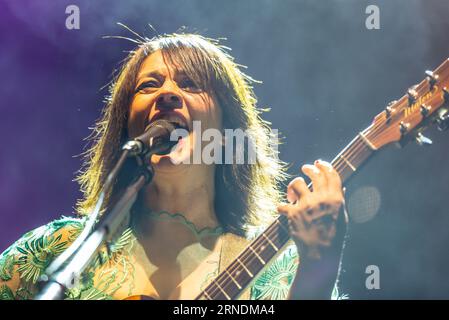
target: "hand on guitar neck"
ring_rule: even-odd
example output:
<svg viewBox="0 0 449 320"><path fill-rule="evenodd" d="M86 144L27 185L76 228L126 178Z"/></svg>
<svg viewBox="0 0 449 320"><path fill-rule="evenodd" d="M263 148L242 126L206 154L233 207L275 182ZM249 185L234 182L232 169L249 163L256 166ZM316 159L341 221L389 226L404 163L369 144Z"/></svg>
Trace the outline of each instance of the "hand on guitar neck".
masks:
<svg viewBox="0 0 449 320"><path fill-rule="evenodd" d="M287 187L287 199L289 203L283 204L278 207L279 213L288 216L290 233L298 249L300 258L300 263L295 280L290 291L290 299L304 299L308 298L321 299L328 299L331 295L337 275L346 227L348 219L344 207L344 194L340 176L330 163L318 160L312 165L303 165L302 172L312 180L313 190L309 189L304 179L300 177L293 179Z"/></svg>
<svg viewBox="0 0 449 320"><path fill-rule="evenodd" d="M447 59L433 71L426 71L426 78L412 88L403 96L389 105L375 117L371 125L357 135L335 158L331 164L319 160L313 165L302 166L303 171L312 181L312 185L307 185L303 178L296 178L287 186L288 203L279 205L278 210L281 215L241 253L235 261L225 270L196 299L235 299L265 265L283 246L291 235L297 246L300 256L300 264L294 281L291 287L289 299L330 299L338 275L341 256L348 219L345 209L342 182L346 182L374 153L393 143L404 144L415 139L420 145L428 144L430 140L423 137L422 133L428 126L436 124L441 131L449 128L449 59ZM237 282L240 289L225 290L219 284ZM290 233L284 224L288 220ZM252 262L263 261L257 264Z"/></svg>

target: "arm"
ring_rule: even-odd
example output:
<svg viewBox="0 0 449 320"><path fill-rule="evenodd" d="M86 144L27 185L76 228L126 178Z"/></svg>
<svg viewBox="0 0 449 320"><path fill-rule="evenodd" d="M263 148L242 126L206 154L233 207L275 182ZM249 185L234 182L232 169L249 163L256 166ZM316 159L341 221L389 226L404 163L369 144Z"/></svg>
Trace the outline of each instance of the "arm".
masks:
<svg viewBox="0 0 449 320"><path fill-rule="evenodd" d="M75 219L62 218L27 233L0 255L0 299L4 300L23 299L32 299L37 292L37 288L36 284L39 278L51 261L68 247L69 243L73 241L82 229L82 223Z"/></svg>
<svg viewBox="0 0 449 320"><path fill-rule="evenodd" d="M338 289L337 285L339 276L341 269L342 253L345 243L347 232L346 228L347 214L344 206L342 207L337 227L337 235L331 246L322 250L319 259L307 253L308 248L303 245L297 249L304 255L296 271L296 274L291 287L288 298L296 300L317 299L323 300L333 298L338 298Z"/></svg>
<svg viewBox="0 0 449 320"><path fill-rule="evenodd" d="M313 185L313 191L309 189L303 178L296 178L287 186L287 198L289 203L278 206L278 211L289 218L290 233L299 251L300 261L289 295L291 299L330 299L332 294L339 271L341 256L348 218L344 206L344 198L341 181L338 174L328 162L316 161L314 165L305 165L302 169L305 174L310 177Z"/></svg>

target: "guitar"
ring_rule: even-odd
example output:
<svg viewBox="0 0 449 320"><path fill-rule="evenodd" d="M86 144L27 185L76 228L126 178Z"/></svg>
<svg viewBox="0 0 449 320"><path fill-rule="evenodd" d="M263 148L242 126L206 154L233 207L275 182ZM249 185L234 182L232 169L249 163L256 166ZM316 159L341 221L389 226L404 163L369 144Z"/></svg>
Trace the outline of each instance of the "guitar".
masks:
<svg viewBox="0 0 449 320"><path fill-rule="evenodd" d="M449 128L449 59L446 59L440 66L433 71L426 71L426 79L408 89L407 93L398 100L392 102L379 114L375 117L371 125L361 132L330 162L339 174L343 182L347 181L373 154L389 144L396 143L403 145L414 138L419 145L427 145L433 142L421 133L429 126L435 124L442 131ZM195 300L230 300L237 299L241 293L245 290L265 267L290 240L287 216L281 215L262 233L224 270L197 296Z"/></svg>
<svg viewBox="0 0 449 320"><path fill-rule="evenodd" d="M440 66L433 71L426 71L426 79L408 89L407 93L398 100L392 102L380 113L375 117L371 125L361 132L330 162L339 174L343 182L347 181L373 154L389 144L396 143L404 145L414 138L419 145L427 145L433 143L421 133L431 125L437 125L441 131L449 129L449 59L446 59ZM268 264L285 246L290 238L287 217L281 214L265 231L252 241L250 245L199 294L195 300L235 300L255 280L257 276ZM144 296L133 296L126 299L133 300L147 300L152 298ZM313 187L309 183L309 188Z"/></svg>

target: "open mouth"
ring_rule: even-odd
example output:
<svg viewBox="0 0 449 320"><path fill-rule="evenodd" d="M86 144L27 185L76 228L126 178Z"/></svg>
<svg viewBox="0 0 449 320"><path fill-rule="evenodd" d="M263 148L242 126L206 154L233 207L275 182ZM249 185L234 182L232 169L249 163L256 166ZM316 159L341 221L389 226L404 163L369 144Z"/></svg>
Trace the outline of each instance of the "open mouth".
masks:
<svg viewBox="0 0 449 320"><path fill-rule="evenodd" d="M190 132L190 127L185 117L181 114L177 112L171 111L169 112L160 112L158 113L151 119L150 123L154 122L154 121L162 119L168 121L174 125L176 129L183 129Z"/></svg>

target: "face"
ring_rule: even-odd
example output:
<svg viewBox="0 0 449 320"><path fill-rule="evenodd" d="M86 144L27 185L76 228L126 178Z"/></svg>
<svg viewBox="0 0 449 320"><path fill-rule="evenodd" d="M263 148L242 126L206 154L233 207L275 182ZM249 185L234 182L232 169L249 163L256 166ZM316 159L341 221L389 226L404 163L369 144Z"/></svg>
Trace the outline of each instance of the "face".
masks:
<svg viewBox="0 0 449 320"><path fill-rule="evenodd" d="M196 86L190 78L182 71L169 64L159 49L145 59L138 72L134 96L130 108L128 120L128 131L130 138L135 137L143 133L147 125L158 119L165 119L171 122L175 122L188 131L188 136L181 139L174 151L167 155L162 156L154 155L151 160L155 169L161 171L175 169L175 163L180 163L192 155L197 145L202 145L196 141L202 141L197 130L193 131L193 121L201 121L201 131L211 128L222 130L222 118L221 111L212 94L207 92Z"/></svg>

